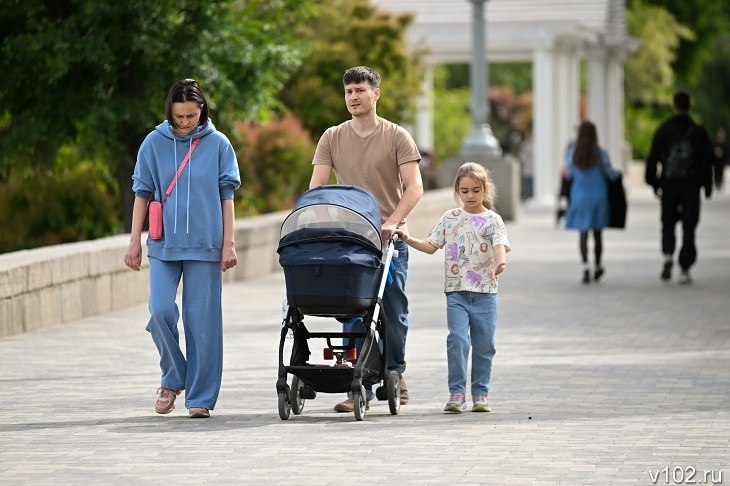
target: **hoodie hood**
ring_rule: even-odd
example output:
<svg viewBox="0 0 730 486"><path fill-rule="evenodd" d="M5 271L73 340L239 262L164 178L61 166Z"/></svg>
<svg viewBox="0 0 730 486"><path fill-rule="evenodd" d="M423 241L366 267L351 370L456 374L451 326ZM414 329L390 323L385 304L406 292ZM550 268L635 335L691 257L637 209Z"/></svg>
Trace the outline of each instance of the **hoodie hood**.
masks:
<svg viewBox="0 0 730 486"><path fill-rule="evenodd" d="M195 138L200 138L216 130L216 129L211 120L209 119L205 125L199 125L189 134L183 136L175 135L172 128L172 127L167 119L155 127L155 130L170 140L185 141L190 141Z"/></svg>

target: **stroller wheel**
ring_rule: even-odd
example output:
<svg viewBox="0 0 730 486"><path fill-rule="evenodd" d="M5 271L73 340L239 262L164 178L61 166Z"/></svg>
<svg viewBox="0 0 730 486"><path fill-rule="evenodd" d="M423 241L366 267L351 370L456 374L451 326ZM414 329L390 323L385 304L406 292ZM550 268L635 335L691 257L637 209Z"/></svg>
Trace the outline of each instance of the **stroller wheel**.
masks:
<svg viewBox="0 0 730 486"><path fill-rule="evenodd" d="M400 403L400 376L398 372L394 370L389 370L387 374L387 388L388 402L391 415L396 415L399 413Z"/></svg>
<svg viewBox="0 0 730 486"><path fill-rule="evenodd" d="M355 417L357 421L363 421L366 414L366 410L365 393L364 387L361 387L361 391L353 393L352 397L354 404L354 411Z"/></svg>
<svg viewBox="0 0 730 486"><path fill-rule="evenodd" d="M290 394L291 411L296 415L300 415L304 409L305 400L302 396L302 389L304 385L302 381L301 382L298 376L293 376Z"/></svg>
<svg viewBox="0 0 730 486"><path fill-rule="evenodd" d="M287 386L287 392L278 392L278 409L281 420L286 420L289 418L291 409L290 392L288 384Z"/></svg>

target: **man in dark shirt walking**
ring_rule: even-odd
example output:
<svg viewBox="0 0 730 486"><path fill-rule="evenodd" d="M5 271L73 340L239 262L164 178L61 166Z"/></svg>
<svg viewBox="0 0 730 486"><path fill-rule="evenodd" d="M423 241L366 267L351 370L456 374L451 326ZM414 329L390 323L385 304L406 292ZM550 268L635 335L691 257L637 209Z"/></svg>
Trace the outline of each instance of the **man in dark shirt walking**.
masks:
<svg viewBox="0 0 730 486"><path fill-rule="evenodd" d="M645 181L651 186L661 201L662 247L664 258L661 279L666 281L671 279L674 252L676 244L675 227L677 222L682 221L683 238L678 260L681 270L679 284L691 284L690 267L696 262L697 254L695 242L695 231L700 217L700 190L704 187L706 198L710 199L712 191L712 145L704 128L696 124L689 115L690 97L686 92L677 92L673 99L674 115L660 125L654 135L649 156L646 162Z"/></svg>

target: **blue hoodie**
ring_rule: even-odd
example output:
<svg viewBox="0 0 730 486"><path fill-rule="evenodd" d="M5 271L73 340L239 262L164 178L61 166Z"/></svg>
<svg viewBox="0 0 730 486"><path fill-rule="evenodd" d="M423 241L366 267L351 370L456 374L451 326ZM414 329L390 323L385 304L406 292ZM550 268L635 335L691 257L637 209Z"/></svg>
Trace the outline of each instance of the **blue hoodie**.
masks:
<svg viewBox="0 0 730 486"><path fill-rule="evenodd" d="M137 196L146 199L162 200L164 193L195 138L201 139L163 208L163 237L159 240L147 239L148 256L164 260L183 260L220 261L223 233L222 200L233 199L233 193L241 184L235 151L227 137L216 129L210 119L205 125L199 126L190 134L182 137L174 134L168 121L161 122L145 139L140 147L133 176L133 190Z"/></svg>

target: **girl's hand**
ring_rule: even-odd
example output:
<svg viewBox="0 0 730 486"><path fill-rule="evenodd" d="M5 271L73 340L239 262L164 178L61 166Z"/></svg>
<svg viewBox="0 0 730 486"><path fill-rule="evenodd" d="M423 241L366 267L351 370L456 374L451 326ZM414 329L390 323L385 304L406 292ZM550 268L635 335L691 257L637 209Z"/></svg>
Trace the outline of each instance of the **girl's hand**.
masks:
<svg viewBox="0 0 730 486"><path fill-rule="evenodd" d="M491 279L493 283L496 283L497 277L497 275L501 274L505 269L506 265L506 262L501 262L494 267L491 272Z"/></svg>
<svg viewBox="0 0 730 486"><path fill-rule="evenodd" d="M407 231L399 228L395 230L395 234L397 234L400 239L405 242L408 241L409 237Z"/></svg>

